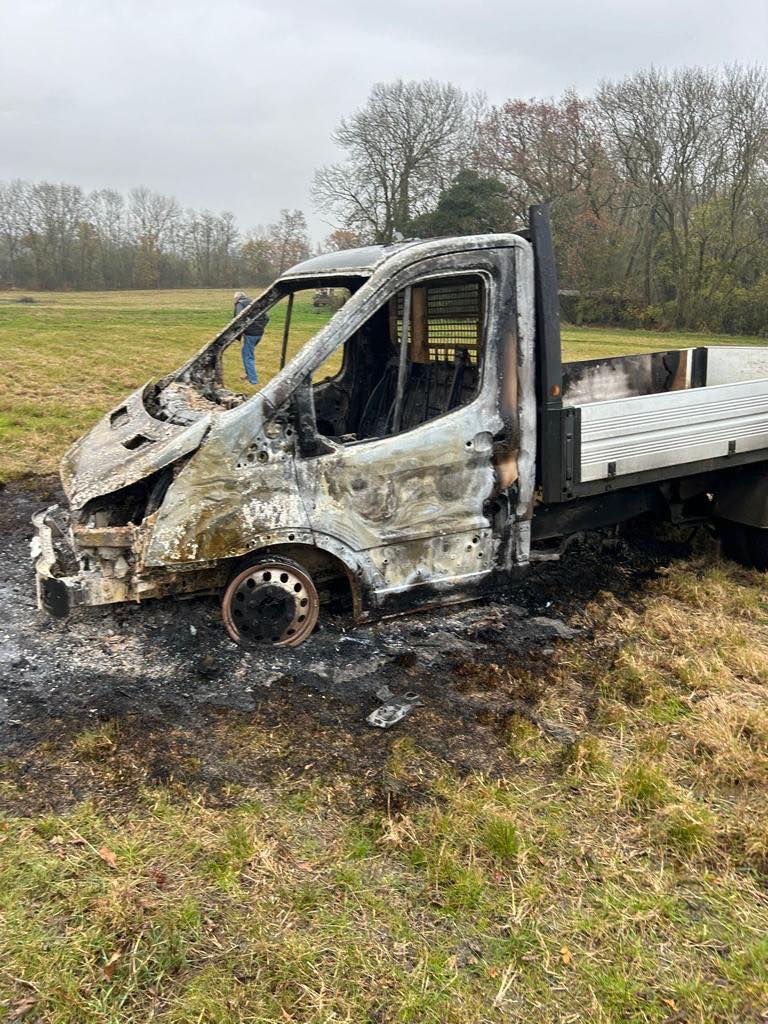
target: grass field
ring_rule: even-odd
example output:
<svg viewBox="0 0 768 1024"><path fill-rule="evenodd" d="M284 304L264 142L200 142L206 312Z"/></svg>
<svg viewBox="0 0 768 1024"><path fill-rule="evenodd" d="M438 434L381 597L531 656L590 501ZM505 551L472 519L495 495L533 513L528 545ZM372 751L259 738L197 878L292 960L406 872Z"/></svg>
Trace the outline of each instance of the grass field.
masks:
<svg viewBox="0 0 768 1024"><path fill-rule="evenodd" d="M5 385L0 402L0 480L29 474L55 471L67 446L132 389L181 365L228 322L232 315L232 291L191 290L187 291L79 293L35 293L33 304L18 303L19 293L0 292L0 374ZM258 365L264 381L279 367L284 309L277 307L258 351ZM289 357L331 314L313 312L308 295L294 303ZM225 356L225 382L237 390L254 391L244 380L238 345L233 345Z"/></svg>
<svg viewBox="0 0 768 1024"><path fill-rule="evenodd" d="M504 740L518 767L503 777L455 771L410 740L394 739L380 769L390 788L416 788L418 800L388 809L360 799L370 781L346 767L229 786L213 799L183 778L154 779L136 744L125 742L120 721L93 726L71 739L51 739L26 755L72 781L82 800L57 814L0 816L0 1008L49 1024L231 1024L336 1024L566 1024L743 1024L765 1020L768 1012L768 708L768 607L762 578L702 559L676 565L628 606L602 594L583 613L588 639L558 646L540 714L576 727L580 738L564 748L516 716L508 720ZM287 753L296 741L289 722L267 730L219 715L214 739L224 758ZM23 762L0 761L0 804L23 790ZM144 773L147 783L126 803L125 780ZM515 681L524 693L528 682L519 671Z"/></svg>
<svg viewBox="0 0 768 1024"><path fill-rule="evenodd" d="M274 1024L753 1024L768 1020L768 608L763 577L719 561L711 541L703 540L696 558L675 564L626 603L602 593L583 612L584 639L556 646L540 713L575 728L579 739L563 747L520 718L509 719L503 739L518 768L502 778L454 771L410 740L393 742L383 771L390 780L419 788L421 798L399 810L356 804L355 793L365 782L346 771L237 786L213 803L184 783L148 781L129 808L97 794L119 793L130 758L116 721L82 731L73 741L50 741L32 754L80 780L82 801L54 816L0 816L0 1019L51 1024ZM8 475L49 471L71 439L136 383L177 364L228 317L229 292L39 296L33 306L19 306L0 295L3 471ZM691 335L654 337L594 329L566 330L567 353L571 358L693 344ZM291 746L293 733L284 725L267 734L221 718L216 739L234 749ZM0 803L17 793L22 765L0 761ZM276 352L260 350L264 370L274 369ZM527 668L509 677L525 693Z"/></svg>
<svg viewBox="0 0 768 1024"><path fill-rule="evenodd" d="M0 375L4 383L0 403L0 480L36 473L55 471L66 447L133 388L180 365L231 318L232 294L229 290L180 290L151 292L35 293L32 305L19 303L19 292L0 292ZM564 357L574 359L696 344L696 336L569 327L564 330ZM284 313L277 307L258 351L258 366L264 381L278 368ZM296 302L292 319L291 351L310 337L330 314L311 310L310 292ZM238 344L230 348L225 359L225 382L239 390L250 390L243 381ZM708 337L709 343L765 344L765 340L722 337Z"/></svg>

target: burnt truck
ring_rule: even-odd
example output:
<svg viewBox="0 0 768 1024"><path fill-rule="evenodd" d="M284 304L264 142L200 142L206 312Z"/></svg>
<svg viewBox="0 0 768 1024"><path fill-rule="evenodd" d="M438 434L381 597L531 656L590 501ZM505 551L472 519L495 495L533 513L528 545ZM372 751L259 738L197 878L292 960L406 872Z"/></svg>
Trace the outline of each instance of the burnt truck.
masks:
<svg viewBox="0 0 768 1024"><path fill-rule="evenodd" d="M180 369L133 392L66 453L60 471L68 508L54 506L35 515L33 547L40 607L57 616L83 606L203 593L220 594L225 628L239 644L298 645L313 632L329 582L341 580L350 593L353 618L360 622L424 607L476 599L564 537L649 513L678 522L712 521L721 532L726 553L761 568L768 568L768 347L702 347L565 363L561 356L557 282L547 207L533 207L525 231L417 241L344 251L309 259L286 272ZM224 385L222 356L252 323L282 301L287 305L280 371L250 398ZM292 358L285 358L294 295L300 290L345 289L349 299Z"/></svg>

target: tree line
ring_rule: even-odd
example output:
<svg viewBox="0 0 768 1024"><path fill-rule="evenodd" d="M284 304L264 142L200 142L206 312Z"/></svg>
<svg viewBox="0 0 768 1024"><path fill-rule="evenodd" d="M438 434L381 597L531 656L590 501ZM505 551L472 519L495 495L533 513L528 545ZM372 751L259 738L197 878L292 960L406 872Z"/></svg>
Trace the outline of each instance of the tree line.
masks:
<svg viewBox="0 0 768 1024"><path fill-rule="evenodd" d="M232 214L182 209L177 200L142 187L131 190L127 196L109 188L87 192L72 184L31 183L17 180L0 184L0 284L9 287L51 289L143 289L204 286L220 287L267 282L311 252L305 216L298 210L283 209L275 223L241 235Z"/></svg>
<svg viewBox="0 0 768 1024"><path fill-rule="evenodd" d="M554 100L513 99L493 107L451 85L429 81L376 86L364 106L342 121L334 135L344 159L315 173L314 193L317 204L362 238L386 242L400 236L511 230L524 223L529 204L548 201L551 207L562 289L573 293L565 309L579 320L768 334L768 77L764 69L734 66L718 70L690 68L667 72L652 68L603 85L590 97L569 92Z"/></svg>
<svg viewBox="0 0 768 1024"><path fill-rule="evenodd" d="M768 76L765 69L734 66L721 69L644 70L603 84L589 97L568 92L556 99L511 99L496 106L449 83L397 81L374 86L365 104L341 121L333 135L340 161L315 171L313 201L337 226L319 250L447 234L515 230L524 224L529 204L550 203L566 312L576 320L768 334ZM241 234L231 213L183 210L176 200L138 187L125 196L108 188L87 194L75 186L15 181L0 185L0 284L29 288L140 288L264 283L311 252L303 212L283 210L274 224Z"/></svg>

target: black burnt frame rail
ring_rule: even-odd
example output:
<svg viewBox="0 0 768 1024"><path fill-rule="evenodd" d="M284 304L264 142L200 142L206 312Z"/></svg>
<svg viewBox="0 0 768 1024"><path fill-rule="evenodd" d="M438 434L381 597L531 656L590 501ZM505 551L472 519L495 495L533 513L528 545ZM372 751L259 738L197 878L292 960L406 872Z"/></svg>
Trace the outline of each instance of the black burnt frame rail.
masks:
<svg viewBox="0 0 768 1024"><path fill-rule="evenodd" d="M538 417L537 474L542 490L543 501L547 503L567 500L571 497L568 466L573 460L568 458L570 445L572 455L574 424L568 410L563 410L562 399L563 375L561 346L558 283L549 212L547 205L538 205L529 208L529 237L533 247L534 264L536 329L536 361Z"/></svg>

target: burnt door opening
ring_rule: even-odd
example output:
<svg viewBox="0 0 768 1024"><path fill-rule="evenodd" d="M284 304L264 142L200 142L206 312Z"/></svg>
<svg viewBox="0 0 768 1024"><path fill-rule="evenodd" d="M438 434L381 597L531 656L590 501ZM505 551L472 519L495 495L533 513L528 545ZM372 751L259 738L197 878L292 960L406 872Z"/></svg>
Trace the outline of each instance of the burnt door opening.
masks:
<svg viewBox="0 0 768 1024"><path fill-rule="evenodd" d="M483 353L486 284L479 274L464 274L421 282L410 287L408 330L403 331L405 288L374 313L347 343L342 372L331 381L323 382L316 372L315 401L319 431L347 443L395 435L436 419L471 402L479 392ZM407 350L400 351L404 336Z"/></svg>

